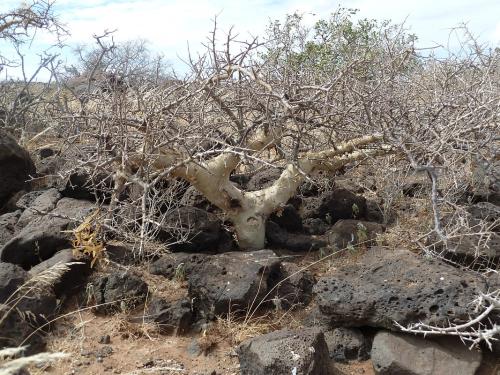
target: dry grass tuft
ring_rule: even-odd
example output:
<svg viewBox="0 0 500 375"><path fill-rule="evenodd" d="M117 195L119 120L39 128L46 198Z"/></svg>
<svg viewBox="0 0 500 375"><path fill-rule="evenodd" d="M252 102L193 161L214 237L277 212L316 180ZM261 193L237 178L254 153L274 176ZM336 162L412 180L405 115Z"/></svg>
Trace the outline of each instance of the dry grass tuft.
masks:
<svg viewBox="0 0 500 375"><path fill-rule="evenodd" d="M254 314L253 316L244 318L233 312L231 312L223 317L218 317L214 324L211 325L204 331L200 340L200 347L203 343L210 344L213 348L219 341L226 341L232 346L237 345L246 340L251 338L284 328L288 328L292 329L300 327L300 322L292 313L292 309L285 311L275 310L259 315Z"/></svg>
<svg viewBox="0 0 500 375"><path fill-rule="evenodd" d="M70 262L66 263L58 263L40 273L34 277L28 280L9 296L3 304L9 308L4 310L0 316L0 327L8 316L18 305L22 300L38 293L42 293L48 289L52 288L55 283L62 277L62 275L69 271L71 265L76 264L82 264L79 262Z"/></svg>
<svg viewBox="0 0 500 375"><path fill-rule="evenodd" d="M111 331L121 332L120 333L123 338L131 338L136 339L142 337L147 338L151 340L159 339L161 335L161 329L159 325L153 322L147 322L145 321L141 323L130 322L128 314L118 314L113 317L110 327Z"/></svg>

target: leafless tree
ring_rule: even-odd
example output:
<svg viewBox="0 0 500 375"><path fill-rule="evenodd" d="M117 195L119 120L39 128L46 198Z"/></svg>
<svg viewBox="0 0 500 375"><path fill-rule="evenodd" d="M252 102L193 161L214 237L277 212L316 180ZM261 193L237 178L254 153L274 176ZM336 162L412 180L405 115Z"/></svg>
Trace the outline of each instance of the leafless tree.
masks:
<svg viewBox="0 0 500 375"><path fill-rule="evenodd" d="M318 169L332 173L345 166L374 166L396 171L400 177L423 173L429 180L429 202L432 225L414 241L430 256L441 256L464 237L476 241L476 259L488 258L488 239L498 227L498 221L469 222L465 213L472 198L490 188L498 163L499 82L499 51L482 46L463 27L455 30L463 35L461 48L434 54L414 48L414 37L407 35L402 26L364 21L356 26L345 13L340 12L314 30L303 27L299 16L290 16L284 24L274 23L264 40L242 41L231 31L220 40L216 22L206 45L206 53L189 60L190 73L186 78L166 81L160 85L144 82L133 89L98 92L83 107L77 105L68 124L82 129L74 139L79 144L98 144L82 165L93 173L111 174L114 180L110 215L135 224L142 252L145 243L164 223L158 207L160 192L170 191L165 198L175 205L177 179L186 180L223 212L224 217L232 222L239 246L248 250L265 247L265 223L270 214L279 210L306 180L313 178ZM489 318L498 309L498 291L492 291L480 299L477 312L465 326L444 328L417 325L403 329L409 332L455 334L474 343L485 340L490 344L499 331ZM274 166L282 167L282 174L271 187L255 191L244 191L229 178L235 173L252 172ZM119 198L133 186L140 189L135 201ZM496 266L488 263L480 271L496 271ZM384 163L375 162L375 157L385 157Z"/></svg>
<svg viewBox="0 0 500 375"><path fill-rule="evenodd" d="M47 103L47 98L46 94L51 84L50 78L44 83L37 83L37 78L42 71L50 72L57 63L57 54L45 52L39 56L39 60L35 67L31 69L27 67L24 46L35 38L37 32L47 32L53 35L57 40L56 44L60 45L62 37L67 34L66 30L55 15L52 0L34 0L22 5L18 8L8 12L0 14L0 41L4 47L9 46L10 53L0 53L0 73L5 74L4 78L0 83L0 125L12 131L27 130L37 131L44 128L47 124L38 124L43 121L40 114ZM16 76L10 76L9 70L16 71Z"/></svg>
<svg viewBox="0 0 500 375"><path fill-rule="evenodd" d="M112 210L124 202L118 198L131 185L140 186L144 192L141 204L142 225L146 225L149 192L164 180L184 179L194 186L232 222L239 245L250 250L265 246L265 223L268 216L279 209L294 195L298 187L318 170L333 172L344 166L391 153L401 168L428 174L432 184L431 200L435 219L432 231L441 242L445 236L442 225L442 205L458 203L470 185L472 156L480 154L492 158L495 131L498 127L498 51L482 49L471 40L465 42L461 51L443 58L419 52L414 46L414 38L406 33L403 26L365 21L356 26L345 13L340 12L314 30L303 28L299 16L290 17L285 24L273 24L267 39L242 41L231 31L221 39L216 23L206 46L206 53L189 61L190 73L186 78L167 81L160 85L145 82L132 90L94 91L84 106L74 101L65 118L69 128L79 126L78 142L98 145L82 165L95 172L111 174L114 179ZM244 191L231 181L230 174L266 168L272 165L284 168L281 176L271 187L256 191ZM103 57L111 52L102 46Z"/></svg>
<svg viewBox="0 0 500 375"><path fill-rule="evenodd" d="M476 250L475 259L488 258L488 240L498 229L498 220L483 219L471 221L466 207L475 197L486 194L498 178L498 162L500 99L500 51L480 44L464 27L454 30L461 36L459 49L417 50L414 37L405 31L404 26L368 20L353 22L350 10L338 10L330 19L318 22L313 28L305 27L299 15L290 15L283 23L273 22L262 39L243 40L231 30L224 35L215 22L202 54L189 56L187 76L166 78L159 60L149 55L143 43L114 44L111 31L95 36L96 49L81 52L81 65L63 71L51 56L41 62L40 68L49 67L58 73L54 77L57 87L43 107L43 114L54 120L54 129L63 135L75 156L73 166L87 171L96 188L104 191L111 196L103 226L128 240L138 240L140 253L159 230L170 225L164 218L180 204L179 196L187 183L193 186L231 222L239 246L244 249L260 249L266 245L265 226L268 217L282 208L304 182L314 178L317 170L333 175L343 167L378 168L377 173L392 170L391 176L425 175L429 182L430 226L414 241L428 255L437 256L450 251L464 238L472 239ZM408 332L454 334L476 343L482 340L490 342L499 331L488 319L499 307L498 291L490 291L478 300L478 313L466 325L443 328L420 325L402 328ZM61 31L60 25L53 16L51 2L39 0L21 10L0 16L0 38L16 42L26 37L30 28ZM255 191L245 191L230 178L237 173L250 173L272 167L281 167L281 175L271 186ZM26 106L20 100L34 79L24 76L24 86L11 101L4 124L11 125L12 113L22 113L47 95L39 95ZM185 229L174 225L170 228L179 238L186 239ZM498 266L483 263L479 271L498 272ZM387 192L398 190L401 185L389 180ZM81 80L83 89L78 91L72 83L75 77Z"/></svg>

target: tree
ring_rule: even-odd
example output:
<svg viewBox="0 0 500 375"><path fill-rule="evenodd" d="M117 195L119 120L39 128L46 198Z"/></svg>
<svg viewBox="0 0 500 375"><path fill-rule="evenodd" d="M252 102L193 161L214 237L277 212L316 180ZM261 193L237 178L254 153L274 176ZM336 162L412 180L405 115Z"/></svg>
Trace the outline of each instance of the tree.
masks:
<svg viewBox="0 0 500 375"><path fill-rule="evenodd" d="M112 39L113 32L107 32L100 36L95 36L97 46L81 46L76 49L77 65L66 68L69 74L65 79L69 80L92 81L108 84L102 89L112 89L138 86L148 83L152 85L158 85L168 79L167 64L161 55L151 53L146 40L137 40L115 43Z"/></svg>
<svg viewBox="0 0 500 375"><path fill-rule="evenodd" d="M50 78L47 84L34 85L41 71L46 70L51 71L57 63L56 54L45 52L41 55L38 64L31 73L27 70L23 48L25 43L33 39L37 31L45 31L55 36L59 42L67 32L54 13L54 1L48 0L35 0L9 12L0 14L0 43L11 47L13 55L0 54L0 73L5 73L5 79L0 82L0 125L12 131L31 129L32 130L37 128L36 124L39 120L38 113L46 104L45 97L50 85ZM14 78L6 73L7 68L17 69L19 77Z"/></svg>
<svg viewBox="0 0 500 375"><path fill-rule="evenodd" d="M6 13L0 14L0 39L5 39L15 44L20 44L24 42L26 38L29 38L31 32L35 30L45 30L56 33L63 33L64 29L53 12L54 1L48 0L37 0L30 3L25 3L18 8Z"/></svg>
<svg viewBox="0 0 500 375"><path fill-rule="evenodd" d="M231 32L219 41L216 23L203 56L189 61L191 72L186 78L158 86L144 83L133 90L95 94L85 106L77 105L71 115L71 125L81 127L81 143L97 142L96 150L81 165L93 173L111 174L114 179L113 196L110 208L111 216L122 216L131 203L122 193L134 185L142 190L141 198L134 201L140 214L133 217L140 225L139 239L143 244L152 229L161 224L153 205L164 187L163 180L183 179L195 187L231 221L240 247L247 249L263 248L265 244L265 223L270 214L280 209L295 193L298 187L318 170L336 171L344 166L389 155L394 166L427 172L433 183L432 206L434 210L435 226L432 231L444 239L440 211L443 201L437 194L438 176L444 189L451 194L457 187L453 180L462 173L465 181L469 179L467 168L457 168L458 163L479 151L491 155L490 145L483 134L493 135L498 119L498 53L470 47L470 43L463 46L462 54L443 58L419 55L413 45L415 38L406 34L402 26L367 21L353 22L348 14L336 15L331 20L318 23L313 32L302 26L298 16L290 17L283 26L275 23L270 29L271 34L261 42L256 39L242 42ZM255 191L244 191L231 181L231 175L276 165L283 168L281 175L271 187ZM443 178L443 171L449 172L453 179Z"/></svg>

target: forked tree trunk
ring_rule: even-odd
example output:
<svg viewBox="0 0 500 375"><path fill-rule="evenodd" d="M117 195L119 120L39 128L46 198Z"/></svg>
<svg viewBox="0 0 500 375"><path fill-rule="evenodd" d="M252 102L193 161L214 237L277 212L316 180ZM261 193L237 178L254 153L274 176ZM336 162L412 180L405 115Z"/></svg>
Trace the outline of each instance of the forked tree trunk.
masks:
<svg viewBox="0 0 500 375"><path fill-rule="evenodd" d="M249 210L250 211L245 211L232 219L238 244L243 249L253 250L264 249L266 242L266 223L267 217L257 211Z"/></svg>
<svg viewBox="0 0 500 375"><path fill-rule="evenodd" d="M272 186L256 191L244 192L229 180L230 173L235 169L239 162L239 157L229 153L222 154L202 164L187 162L173 170L172 175L186 179L212 203L217 206L226 214L233 224L239 246L244 249L261 249L265 247L266 220L274 212L286 203L295 193L299 186L314 169L327 169L331 171L337 170L348 163L371 156L386 154L388 150L384 147L374 150L356 151L357 147L376 142L380 140L379 136L372 135L351 140L340 145L334 149L304 155L296 164L289 164ZM171 151L156 159L155 163L158 169L164 169L179 163L179 155ZM262 139L253 144L251 149L259 150L270 143L266 140Z"/></svg>

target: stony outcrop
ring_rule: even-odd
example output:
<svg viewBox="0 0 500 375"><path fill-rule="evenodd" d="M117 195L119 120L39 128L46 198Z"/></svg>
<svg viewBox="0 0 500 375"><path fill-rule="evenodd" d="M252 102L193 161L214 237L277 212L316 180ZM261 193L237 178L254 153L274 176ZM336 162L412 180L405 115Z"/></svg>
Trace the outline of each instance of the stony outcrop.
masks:
<svg viewBox="0 0 500 375"><path fill-rule="evenodd" d="M320 311L333 326L369 326L395 329L395 321L403 325L419 322L441 326L451 323L460 323L469 320L470 304L481 292L487 291L488 287L485 280L475 274L460 270L436 260L426 259L404 250L390 250L383 248L372 248L355 264L336 269L331 273L321 278L314 288L317 303Z"/></svg>
<svg viewBox="0 0 500 375"><path fill-rule="evenodd" d="M54 254L52 257L36 265L29 270L29 276L34 277L43 272L58 264L66 264L68 268L68 271L62 273L59 279L53 283L53 289L57 297L59 298L65 295L67 296L78 291L90 273L90 259L83 255L75 253L73 249L63 249Z"/></svg>
<svg viewBox="0 0 500 375"><path fill-rule="evenodd" d="M194 186L190 186L186 191L182 197L181 202L180 200L181 205L186 206L194 207L209 212L213 212L218 210L218 208L212 204L204 197L202 193L197 190Z"/></svg>
<svg viewBox="0 0 500 375"><path fill-rule="evenodd" d="M298 233L291 233L282 228L277 224L269 220L266 224L266 237L268 244L274 248L285 249L298 252L304 252L318 250L326 245L327 243L325 239L319 236L314 236Z"/></svg>
<svg viewBox="0 0 500 375"><path fill-rule="evenodd" d="M22 190L29 190L30 185L28 180L35 175L35 167L33 162L27 151L20 146L15 139L4 131L0 129L0 174L2 182L0 184L0 212L2 208L13 195L13 194Z"/></svg>
<svg viewBox="0 0 500 375"><path fill-rule="evenodd" d="M207 256L206 254L190 253L173 253L164 255L150 265L149 270L151 274L164 276L169 279L173 279L176 278L182 280L189 278L189 277L197 267L201 265Z"/></svg>
<svg viewBox="0 0 500 375"><path fill-rule="evenodd" d="M180 230L189 235L188 239L184 242L174 244L170 246L171 250L175 252L216 252L223 235L222 222L218 219L216 215L194 207L182 207L177 210L171 212L165 218L163 228L159 235L160 239L167 242L173 242L178 240L178 234Z"/></svg>
<svg viewBox="0 0 500 375"><path fill-rule="evenodd" d="M81 170L71 174L69 177L65 187L62 191L62 195L65 197L83 200L106 202L110 199L113 183L113 179L111 175L100 173L94 176L89 175L86 171Z"/></svg>
<svg viewBox="0 0 500 375"><path fill-rule="evenodd" d="M313 275L306 270L303 270L295 264L290 262L283 262L280 268L281 280L277 286L275 302L279 308L286 310L295 307L302 307L308 304L312 298L312 290L316 281Z"/></svg>
<svg viewBox="0 0 500 375"><path fill-rule="evenodd" d="M251 252L232 252L206 257L189 276L189 295L193 299L196 309L204 315L211 316L225 314L231 311L236 313L245 311L250 307L256 308L261 303L268 292L275 284L280 274L280 261L274 252L269 250L262 250ZM265 298L271 300L272 296Z"/></svg>
<svg viewBox="0 0 500 375"><path fill-rule="evenodd" d="M308 218L303 221L303 225L304 231L306 234L313 235L322 235L326 233L331 226L322 220L318 218Z"/></svg>
<svg viewBox="0 0 500 375"><path fill-rule="evenodd" d="M270 216L269 220L270 220L277 224L282 228L290 232L299 232L303 230L302 220L300 216L295 207L291 204L286 204L282 209L275 213Z"/></svg>
<svg viewBox="0 0 500 375"><path fill-rule="evenodd" d="M342 249L350 245L355 246L359 244L366 246L375 245L377 236L385 231L385 227L381 224L365 221L353 220L340 220L325 234L329 245L337 249Z"/></svg>
<svg viewBox="0 0 500 375"><path fill-rule="evenodd" d="M21 214L20 210L15 211L7 213L3 215L0 215L0 250L4 244L8 242L10 239L14 237L18 230L17 225L18 220Z"/></svg>
<svg viewBox="0 0 500 375"><path fill-rule="evenodd" d="M266 168L252 175L245 187L247 191L254 191L269 187L279 178L282 172L281 168Z"/></svg>
<svg viewBox="0 0 500 375"><path fill-rule="evenodd" d="M240 363L240 370L242 375L281 375L285 374L308 375L326 375L330 374L330 361L328 355L328 349L322 332L316 329L310 329L292 330L284 329L250 339L242 343L237 350Z"/></svg>
<svg viewBox="0 0 500 375"><path fill-rule="evenodd" d="M120 311L128 311L142 304L146 299L148 292L148 286L141 278L126 272L119 272L107 275L103 275L93 282L91 293L96 305L95 311L102 313L112 313Z"/></svg>
<svg viewBox="0 0 500 375"><path fill-rule="evenodd" d="M193 312L191 307L191 303L189 299L183 299L172 302L169 302L164 299L158 297L154 297L149 301L147 302L145 311L139 316L129 319L129 321L136 323L154 323L163 334L171 334L180 335L186 333L189 329L193 319Z"/></svg>
<svg viewBox="0 0 500 375"><path fill-rule="evenodd" d="M32 353L44 347L44 339L43 334L48 329L38 330L36 329L46 324L53 317L57 305L55 296L51 289L44 286L40 287L38 282L34 281L30 284L30 275L20 267L9 263L0 263L0 348L7 346L29 345L28 349L28 353Z"/></svg>
<svg viewBox="0 0 500 375"><path fill-rule="evenodd" d="M323 193L320 197L312 197L304 198L301 209L301 216L304 218L320 218L328 223L332 224L341 219L362 219L366 217L367 208L366 199L347 190L342 188L337 188L331 191Z"/></svg>
<svg viewBox="0 0 500 375"><path fill-rule="evenodd" d="M17 203L18 207L23 205L23 201L27 203L26 208L21 215L17 223L18 226L22 228L29 224L33 220L50 212L55 208L57 203L62 197L58 190L53 188L47 190L28 193L29 197L24 196L19 199Z"/></svg>
<svg viewBox="0 0 500 375"><path fill-rule="evenodd" d="M365 360L369 358L369 346L367 341L360 330L355 328L335 328L324 332L324 335L329 351L330 358L337 362L344 362L352 360Z"/></svg>
<svg viewBox="0 0 500 375"><path fill-rule="evenodd" d="M28 278L27 272L18 266L13 264L0 262L0 303L5 303L13 294Z"/></svg>
<svg viewBox="0 0 500 375"><path fill-rule="evenodd" d="M448 338L435 342L418 337L381 331L375 337L372 348L371 355L376 375L429 375L433 374L446 375L474 375L481 364L481 352L474 350L470 350L459 340Z"/></svg>
<svg viewBox="0 0 500 375"><path fill-rule="evenodd" d="M81 221L95 210L95 206L92 202L76 200L69 198L63 198L57 202L56 208L46 215L36 217L27 224L20 232L3 246L0 250L0 260L6 262L17 264L27 269L51 257L59 250L71 247L71 243L72 235L71 230L78 225Z"/></svg>

